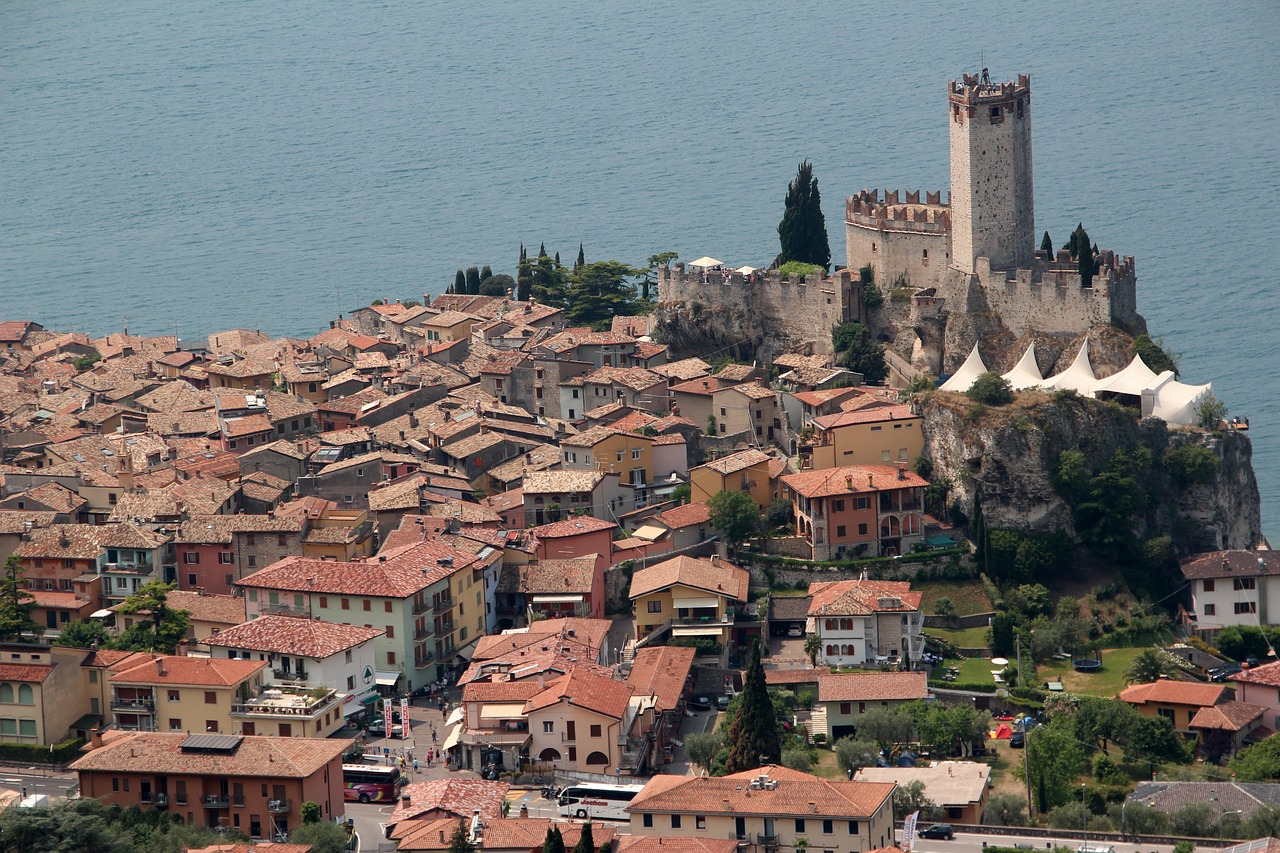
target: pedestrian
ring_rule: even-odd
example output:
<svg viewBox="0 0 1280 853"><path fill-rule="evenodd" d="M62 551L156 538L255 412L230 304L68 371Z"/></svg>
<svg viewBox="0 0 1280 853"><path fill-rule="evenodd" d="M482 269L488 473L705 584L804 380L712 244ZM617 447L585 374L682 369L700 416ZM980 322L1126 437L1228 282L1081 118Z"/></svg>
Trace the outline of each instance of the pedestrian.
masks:
<svg viewBox="0 0 1280 853"><path fill-rule="evenodd" d="M413 761L413 770L415 774L419 772L419 764L418 759L415 758Z"/></svg>
<svg viewBox="0 0 1280 853"><path fill-rule="evenodd" d="M27 798L28 794L28 790L27 790L26 786L22 786L22 797L23 799Z"/></svg>
<svg viewBox="0 0 1280 853"><path fill-rule="evenodd" d="M432 731L432 741L434 745L437 741L437 736L435 731Z"/></svg>

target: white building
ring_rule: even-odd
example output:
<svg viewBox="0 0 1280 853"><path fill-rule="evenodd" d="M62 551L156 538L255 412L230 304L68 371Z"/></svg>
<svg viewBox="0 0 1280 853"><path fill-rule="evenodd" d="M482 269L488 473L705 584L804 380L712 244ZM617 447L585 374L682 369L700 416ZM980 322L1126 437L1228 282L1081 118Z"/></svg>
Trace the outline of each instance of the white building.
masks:
<svg viewBox="0 0 1280 853"><path fill-rule="evenodd" d="M1274 625L1280 617L1280 552L1272 551L1230 550L1200 554L1186 560L1180 565L1184 576L1190 583L1192 601L1191 616L1199 633L1213 636L1224 627Z"/></svg>
<svg viewBox="0 0 1280 853"><path fill-rule="evenodd" d="M362 711L376 697L375 640L386 632L381 629L334 623L292 616L265 615L259 618L222 631L207 638L212 657L266 661L270 665L264 673L264 681L297 683L309 687L325 686L335 690L343 697L343 717Z"/></svg>
<svg viewBox="0 0 1280 853"><path fill-rule="evenodd" d="M922 593L910 591L910 582L869 581L864 578L856 580L814 583L810 585L809 632L818 634L822 642L817 663L841 666L876 666L888 663L910 663L918 659L923 649L922 635L923 619L920 609Z"/></svg>

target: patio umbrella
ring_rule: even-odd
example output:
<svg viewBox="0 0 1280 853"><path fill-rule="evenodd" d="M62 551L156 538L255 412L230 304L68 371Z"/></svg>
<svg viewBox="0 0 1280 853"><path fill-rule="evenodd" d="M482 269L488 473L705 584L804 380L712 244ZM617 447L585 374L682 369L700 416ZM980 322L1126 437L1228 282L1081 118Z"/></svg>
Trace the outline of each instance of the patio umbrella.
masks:
<svg viewBox="0 0 1280 853"><path fill-rule="evenodd" d="M710 268L723 266L722 262L713 258L705 256L689 263L690 267Z"/></svg>

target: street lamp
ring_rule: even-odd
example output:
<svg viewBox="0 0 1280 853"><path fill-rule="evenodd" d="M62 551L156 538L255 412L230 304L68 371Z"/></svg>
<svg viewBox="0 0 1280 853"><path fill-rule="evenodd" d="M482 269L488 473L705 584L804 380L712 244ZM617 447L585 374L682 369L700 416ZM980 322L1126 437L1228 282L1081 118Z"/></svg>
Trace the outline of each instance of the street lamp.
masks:
<svg viewBox="0 0 1280 853"><path fill-rule="evenodd" d="M1082 830L1084 834L1084 839L1086 846L1088 841L1087 834L1087 815L1088 811L1086 803L1086 783L1081 783L1082 821Z"/></svg>

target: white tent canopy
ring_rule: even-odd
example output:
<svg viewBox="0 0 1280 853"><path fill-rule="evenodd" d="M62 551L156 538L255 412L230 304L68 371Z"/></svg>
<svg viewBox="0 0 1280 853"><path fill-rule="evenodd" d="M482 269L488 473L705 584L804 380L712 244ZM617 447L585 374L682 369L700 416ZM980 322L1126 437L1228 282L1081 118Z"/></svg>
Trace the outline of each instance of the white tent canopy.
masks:
<svg viewBox="0 0 1280 853"><path fill-rule="evenodd" d="M745 275L749 275L757 270L757 268L748 265L740 268L736 271Z"/></svg>
<svg viewBox="0 0 1280 853"><path fill-rule="evenodd" d="M688 264L689 267L710 268L724 266L723 262L707 256L704 256Z"/></svg>
<svg viewBox="0 0 1280 853"><path fill-rule="evenodd" d="M961 367L955 371L949 379L940 386L940 390L961 393L966 392L980 375L989 371L988 370L980 355L976 341L973 349Z"/></svg>
<svg viewBox="0 0 1280 853"><path fill-rule="evenodd" d="M1212 384L1194 385L1177 382L1172 371L1164 371L1152 386L1144 390L1142 397L1142 415L1156 417L1168 423L1183 426L1190 426L1198 424L1200 419L1197 409L1203 398L1212 392Z"/></svg>
<svg viewBox="0 0 1280 853"><path fill-rule="evenodd" d="M1044 379L1039 369L1035 355L1035 345L1033 340L1017 364L1008 372L1001 376L1010 383L1012 390L1017 391L1045 384Z"/></svg>
<svg viewBox="0 0 1280 853"><path fill-rule="evenodd" d="M1060 390L1071 390L1086 396L1092 396L1092 390L1097 381L1089 360L1089 344L1087 336L1072 363L1067 369L1043 382L1043 386L1049 389Z"/></svg>
<svg viewBox="0 0 1280 853"><path fill-rule="evenodd" d="M1097 380L1091 390L1095 397L1101 393L1109 393L1136 396L1141 396L1143 390L1152 386L1159 377L1143 362L1140 356L1135 354L1129 365L1116 374Z"/></svg>

